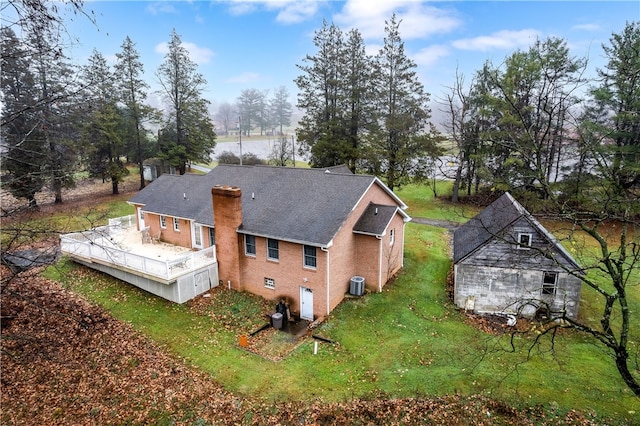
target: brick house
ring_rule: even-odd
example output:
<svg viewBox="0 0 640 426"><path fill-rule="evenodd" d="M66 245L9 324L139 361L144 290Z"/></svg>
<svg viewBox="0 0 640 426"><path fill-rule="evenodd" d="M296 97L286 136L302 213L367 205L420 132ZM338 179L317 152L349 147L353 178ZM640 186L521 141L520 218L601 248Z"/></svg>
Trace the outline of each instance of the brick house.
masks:
<svg viewBox="0 0 640 426"><path fill-rule="evenodd" d="M247 291L271 300L287 297L293 311L310 320L327 315L342 301L354 277L364 278L364 287L370 291L379 291L403 265L405 224L411 219L405 212L406 205L376 177L349 173L348 168L307 169L259 166L219 165L205 175L162 175L129 200L136 209L138 229L146 229L161 241L197 250L216 245L219 284L242 291Z"/></svg>
<svg viewBox="0 0 640 426"><path fill-rule="evenodd" d="M454 302L458 307L480 313L504 313L530 317L534 315L565 312L568 318L577 318L581 292L580 266L555 238L509 194L505 193L468 222L457 229L453 235L454 269Z"/></svg>

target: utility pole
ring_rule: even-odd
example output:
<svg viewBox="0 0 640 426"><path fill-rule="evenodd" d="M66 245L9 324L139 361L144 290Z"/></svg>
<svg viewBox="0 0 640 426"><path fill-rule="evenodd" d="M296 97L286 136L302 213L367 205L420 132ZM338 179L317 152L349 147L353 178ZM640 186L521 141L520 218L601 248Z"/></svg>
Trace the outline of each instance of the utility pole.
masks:
<svg viewBox="0 0 640 426"><path fill-rule="evenodd" d="M242 131L241 120L241 116L239 116L239 138L240 156L240 166L244 165L243 164L242 153Z"/></svg>
<svg viewBox="0 0 640 426"><path fill-rule="evenodd" d="M295 158L295 148L294 135L291 136L292 144L292 151L293 165L294 169L296 167Z"/></svg>

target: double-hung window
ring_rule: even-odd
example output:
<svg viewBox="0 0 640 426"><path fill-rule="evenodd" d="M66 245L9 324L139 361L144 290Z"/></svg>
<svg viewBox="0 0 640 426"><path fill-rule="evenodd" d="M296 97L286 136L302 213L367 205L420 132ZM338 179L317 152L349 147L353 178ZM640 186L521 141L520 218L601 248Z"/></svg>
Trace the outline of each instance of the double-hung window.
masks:
<svg viewBox="0 0 640 426"><path fill-rule="evenodd" d="M395 229L391 229L390 232L390 245L392 246L394 244L395 240Z"/></svg>
<svg viewBox="0 0 640 426"><path fill-rule="evenodd" d="M174 231L179 232L180 230L180 223L179 218L175 217L173 219L173 227Z"/></svg>
<svg viewBox="0 0 640 426"><path fill-rule="evenodd" d="M555 295L557 286L557 282L558 274L555 272L544 272L542 288L542 295Z"/></svg>
<svg viewBox="0 0 640 426"><path fill-rule="evenodd" d="M316 247L312 246L304 245L303 247L304 267L311 268L315 269L317 266L317 262Z"/></svg>
<svg viewBox="0 0 640 426"><path fill-rule="evenodd" d="M162 229L166 229L166 216L164 215L160 215L160 226Z"/></svg>
<svg viewBox="0 0 640 426"><path fill-rule="evenodd" d="M245 253L246 255L255 256L256 254L256 247L255 236L253 235L249 235L245 234Z"/></svg>
<svg viewBox="0 0 640 426"><path fill-rule="evenodd" d="M268 238L267 241L267 258L270 260L275 260L275 261L279 260L279 249L278 240Z"/></svg>

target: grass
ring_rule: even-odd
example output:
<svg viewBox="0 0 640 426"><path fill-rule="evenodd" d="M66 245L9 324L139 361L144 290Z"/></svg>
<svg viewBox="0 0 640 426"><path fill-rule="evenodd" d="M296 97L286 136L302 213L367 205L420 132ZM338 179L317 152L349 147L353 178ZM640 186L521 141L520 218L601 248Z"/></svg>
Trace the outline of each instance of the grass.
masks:
<svg viewBox="0 0 640 426"><path fill-rule="evenodd" d="M48 275L103 307L176 355L183 358L239 394L272 400L308 400L343 401L353 398L435 396L450 394L486 394L519 407L542 405L552 413L562 414L574 409L593 414L594 419L612 418L622 422L631 422L638 413L638 401L621 381L611 358L591 339L566 330L558 335L553 350L547 341L530 351L531 340L524 338L515 339L515 351L511 351L506 337L485 333L470 324L447 297L445 285L451 264L448 254L448 234L442 229L409 223L407 227L405 267L397 279L382 292L343 302L315 332L337 343L320 342L318 353L313 355L314 341L307 339L282 361L274 363L238 347L238 337L254 330L263 320L266 308L262 299L249 294L221 289L219 302L205 307L177 305L152 296L112 278L65 261L47 271ZM449 208L446 202L436 199L425 187L407 186L397 192L411 207L411 215L434 218L451 218L439 208ZM601 304L593 292L584 291L581 314L598 317ZM640 311L640 296L636 285L629 296L632 312ZM639 326L636 315L634 340L638 341Z"/></svg>

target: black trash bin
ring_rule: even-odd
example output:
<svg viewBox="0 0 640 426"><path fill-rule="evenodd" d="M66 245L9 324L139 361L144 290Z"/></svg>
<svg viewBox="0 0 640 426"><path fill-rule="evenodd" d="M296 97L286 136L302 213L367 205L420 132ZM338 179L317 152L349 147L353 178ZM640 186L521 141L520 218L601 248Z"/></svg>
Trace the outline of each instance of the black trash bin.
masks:
<svg viewBox="0 0 640 426"><path fill-rule="evenodd" d="M277 329L281 329L283 325L283 315L280 313L273 313L271 317L272 322L272 326Z"/></svg>

